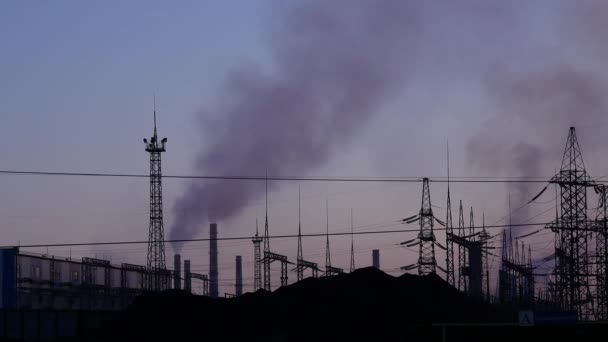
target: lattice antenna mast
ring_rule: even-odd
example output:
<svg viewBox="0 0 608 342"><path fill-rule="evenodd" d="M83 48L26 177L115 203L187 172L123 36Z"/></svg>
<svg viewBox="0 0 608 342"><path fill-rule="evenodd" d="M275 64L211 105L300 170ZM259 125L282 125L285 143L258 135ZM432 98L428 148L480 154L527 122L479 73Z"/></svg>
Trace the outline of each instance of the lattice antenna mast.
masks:
<svg viewBox="0 0 608 342"><path fill-rule="evenodd" d="M446 216L446 274L448 285L456 286L455 274L454 267L454 243L452 238L453 232L453 225L451 207L450 182L449 153L449 144L446 144L447 150L447 193Z"/></svg>
<svg viewBox="0 0 608 342"><path fill-rule="evenodd" d="M353 215L353 210L351 207L351 253L350 268L350 272L353 272L355 269L355 264L354 245L354 234Z"/></svg>
<svg viewBox="0 0 608 342"><path fill-rule="evenodd" d="M419 216L420 224L419 241L420 239L419 248L418 273L421 275L436 273L436 263L434 246L435 244L435 238L433 228L434 218L432 210L430 195L429 182L429 178L423 178L423 189L421 203L421 207Z"/></svg>
<svg viewBox="0 0 608 342"><path fill-rule="evenodd" d="M266 172L265 189L265 221L264 244L264 257L266 260L267 254L268 256L270 252L269 239L269 234L268 211L268 176ZM264 289L271 292L270 268L270 263L265 261L264 266Z"/></svg>
<svg viewBox="0 0 608 342"><path fill-rule="evenodd" d="M168 280L164 273L166 272L164 241L163 213L162 198L162 180L161 153L165 152L167 138L163 138L159 143L158 139L156 123L156 108L154 99L154 130L153 135L150 140L144 139L145 149L150 155L150 215L148 245L147 258L147 267L151 275L147 284L149 289L155 291L159 291L166 288Z"/></svg>
<svg viewBox="0 0 608 342"><path fill-rule="evenodd" d="M459 244L459 256L458 260L459 264L459 275L458 288L465 293L468 292L467 279L467 250L465 244ZM465 230L464 216L463 209L462 200L460 200L459 210L458 235L459 237L464 239L466 235Z"/></svg>
<svg viewBox="0 0 608 342"><path fill-rule="evenodd" d="M329 237L328 218L328 201L326 198L326 264L325 262L326 271L327 273L327 270L331 269L331 259L330 250Z"/></svg>
<svg viewBox="0 0 608 342"><path fill-rule="evenodd" d="M303 273L304 269L301 267L303 259L302 241L301 232L301 190L299 187L298 196L298 237L297 260L297 279L298 281L303 280Z"/></svg>
<svg viewBox="0 0 608 342"><path fill-rule="evenodd" d="M258 224L258 220L256 217L256 233L252 241L254 245L254 291L256 291L262 287L261 270L261 243L263 240L263 238L259 236Z"/></svg>

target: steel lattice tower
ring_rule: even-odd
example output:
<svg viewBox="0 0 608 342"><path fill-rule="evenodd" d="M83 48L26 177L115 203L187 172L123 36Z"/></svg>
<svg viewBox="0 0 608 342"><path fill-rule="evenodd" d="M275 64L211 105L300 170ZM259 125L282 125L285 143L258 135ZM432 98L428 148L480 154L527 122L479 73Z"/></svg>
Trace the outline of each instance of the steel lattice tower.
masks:
<svg viewBox="0 0 608 342"><path fill-rule="evenodd" d="M351 274L355 269L355 264L354 245L354 234L353 215L353 211L351 208L351 251L350 270Z"/></svg>
<svg viewBox="0 0 608 342"><path fill-rule="evenodd" d="M590 289L590 267L588 255L588 243L591 238L591 228L587 221L587 195L586 188L595 184L586 172L580 148L575 132L575 127L570 127L560 171L549 181L560 186L560 215L556 221L546 226L556 233L555 252L556 259L555 270L555 281L557 300L564 310L577 310L580 320L589 320L593 313L593 301Z"/></svg>
<svg viewBox="0 0 608 342"><path fill-rule="evenodd" d="M468 292L467 279L466 270L467 272L467 249L463 244L459 244L459 255L458 262L459 268L458 288L465 293ZM458 236L463 239L465 238L464 215L463 210L462 199L459 206L459 213Z"/></svg>
<svg viewBox="0 0 608 342"><path fill-rule="evenodd" d="M418 273L421 275L436 273L435 244L435 238L433 228L434 218L431 205L429 182L429 178L423 178L423 188L419 218L420 222L420 231L418 237L420 241L419 248Z"/></svg>
<svg viewBox="0 0 608 342"><path fill-rule="evenodd" d="M596 249L597 259L596 266L597 288L596 292L597 302L597 311L596 319L601 320L608 320L608 185L598 185L596 188L599 198L598 213L596 219L596 233Z"/></svg>
<svg viewBox="0 0 608 342"><path fill-rule="evenodd" d="M254 291L256 291L262 287L261 272L261 243L263 240L263 238L259 236L258 225L258 221L256 217L256 233L252 241L254 245Z"/></svg>
<svg viewBox="0 0 608 342"><path fill-rule="evenodd" d="M264 240L264 255L266 259L266 255L270 254L269 239L268 215L268 186L267 188L268 181L266 177L266 185L265 216L265 225ZM271 286L270 263L265 261L264 266L264 289L271 292Z"/></svg>
<svg viewBox="0 0 608 342"><path fill-rule="evenodd" d="M449 151L448 149L447 160L447 173L448 177L447 190L446 217L445 225L446 229L446 279L449 284L455 287L457 286L455 278L454 263L454 245L452 237L453 233L453 224L451 207L450 184L449 161Z"/></svg>
<svg viewBox="0 0 608 342"><path fill-rule="evenodd" d="M150 273L148 288L154 291L159 291L167 287L164 271L166 271L164 241L163 214L162 199L162 182L161 159L161 153L166 152L165 145L168 139L164 138L159 143L158 139L156 123L156 110L154 110L154 131L149 143L145 138L145 149L150 155L150 215L147 260L147 267Z"/></svg>

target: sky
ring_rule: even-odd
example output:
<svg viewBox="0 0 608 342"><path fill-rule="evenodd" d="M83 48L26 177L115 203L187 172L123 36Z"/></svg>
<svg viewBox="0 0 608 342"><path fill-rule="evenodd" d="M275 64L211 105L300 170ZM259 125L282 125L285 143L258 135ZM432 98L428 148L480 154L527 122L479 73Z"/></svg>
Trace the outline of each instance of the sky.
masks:
<svg viewBox="0 0 608 342"><path fill-rule="evenodd" d="M533 176L550 178L559 165L569 126L576 124L586 164L593 177L608 175L605 146L607 76L601 68L605 55L607 8L598 1L583 1L579 10L568 10L569 1L407 1L409 7L394 6L407 17L388 17L397 27L378 25L395 2L370 2L270 1L70 1L6 1L0 2L0 170L131 173L147 174L150 162L141 139L151 136L155 93L159 135L169 138L163 157L164 175L260 175L271 164L271 176L388 177L446 177L446 145L449 141L451 175L455 177L496 176ZM149 186L146 179L0 175L0 227L3 245L139 240L147 239ZM302 232L317 233L325 230L327 200L330 232L349 231L352 208L355 230L416 229L396 222L420 210L421 184L357 183L271 182L268 195L270 235L297 233L298 189L302 197ZM293 143L288 137L298 132L280 127L261 105L248 111L248 90L276 79L290 84L311 72L310 82L293 88L312 95L306 84L317 86L336 81L340 90L350 83L322 77L351 57L364 59L367 69L351 70L355 83L387 64L398 77L382 81L374 99L346 111L350 117L330 112L314 116L312 105L328 103L332 110L361 97L356 86L347 101L334 94L315 93L297 110L289 103L279 108L295 120L309 114L314 134L301 136L304 141ZM536 194L544 185L523 190L495 183L480 184L452 183L452 200L474 208L478 225L484 212L487 224L504 223L509 193L515 194L514 208ZM414 238L413 233L355 236L356 266L371 266L371 249L381 249L381 268L397 276L399 267L416 262L417 250L399 247L397 243ZM263 229L264 197L257 184L240 206L218 224L220 237L253 235L257 217ZM245 288L251 291L253 247L250 241L220 241L220 292L233 292L235 255L243 255ZM146 245L119 247L54 247L48 253L79 258L93 255L121 262L145 264ZM166 237L183 214L175 206L194 185L188 180L164 179L163 188ZM194 272L208 272L208 244L200 242L183 245L182 259L191 258ZM555 204L548 192L517 221L548 222ZM230 161L235 144L246 151L258 139L273 142L246 167ZM331 237L332 261L335 266L349 268L350 237ZM304 258L324 264L324 238L305 238ZM445 217L446 185L431 183L431 197L437 217ZM272 250L296 259L296 238L272 240ZM552 234L543 233L531 241L536 257L551 253ZM290 151L291 146L324 149L309 162L296 162L303 149ZM322 25L295 26L300 8L305 20L324 18L329 23L327 36ZM243 136L235 123L242 118L259 134ZM207 237L207 216L202 216L192 237ZM247 75L254 86L235 87L235 75ZM220 184L214 188L218 193L241 186ZM173 245L167 244L167 265L172 265ZM538 152L538 163L525 161L532 151ZM220 169L202 161L227 161ZM357 45L341 50L343 40ZM326 60L331 68L316 74ZM437 259L443 264L444 252L437 249ZM536 148L521 151L521 142ZM326 114L339 124L327 125ZM272 149L287 141L282 151ZM351 25L340 32L343 21ZM457 205L451 207L456 221Z"/></svg>

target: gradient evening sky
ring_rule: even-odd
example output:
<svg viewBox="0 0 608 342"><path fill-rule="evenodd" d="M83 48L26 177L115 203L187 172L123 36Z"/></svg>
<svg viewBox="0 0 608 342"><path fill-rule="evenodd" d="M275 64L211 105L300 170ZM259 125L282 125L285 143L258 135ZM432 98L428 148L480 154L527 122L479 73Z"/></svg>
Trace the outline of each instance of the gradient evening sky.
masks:
<svg viewBox="0 0 608 342"><path fill-rule="evenodd" d="M163 154L163 173L174 175L202 174L193 168L196 152L209 141L200 132L196 114L215 98L228 71L247 63L271 65L268 34L275 19L275 1L61 1L4 1L0 2L0 169L89 172L148 173L148 157L141 139L152 134L152 93L156 93L159 134L168 137L167 153ZM556 25L555 1L513 1L518 25L481 16L471 23L446 1L433 1L436 25L422 35L426 42L406 87L403 94L379 110L349 144L331 148L330 161L301 176L442 176L446 175L445 146L449 138L453 176L509 176L480 170L469 165L466 147L495 109L484 93L484 71L494 64L508 63L514 69L561 60L592 69L596 62L574 50L554 48L561 43ZM140 240L147 239L149 186L146 179L24 176L2 175L0 179L0 224L2 245L47 243ZM348 231L353 207L356 230L400 229L396 221L419 211L421 184L345 183L302 183L302 219L304 233L325 231L325 198L329 201L330 231ZM356 236L357 266L371 265L371 249L380 248L382 269L399 275L398 267L415 262L418 252L397 247L396 243L413 238L414 234ZM508 189L504 184L453 184L452 201L463 199L466 207L475 206L477 224L484 210L487 224L495 223L505 214ZM271 234L297 233L297 182L285 182L269 194ZM221 292L233 292L234 256L243 254L246 289L251 290L253 249L250 241L219 242ZM145 264L146 246L50 248L50 254L107 257L113 261ZM219 223L221 237L252 235L257 217L263 229L263 198L257 198L232 219ZM584 122L578 131L586 161L594 177L608 174L608 164L600 151L608 145L604 138L584 136L589 126L607 125L603 122ZM169 179L164 181L165 224L166 236L174 219L173 204L189 182ZM182 259L192 258L193 270L207 274L208 252L206 243L186 244ZM559 147L537 176L550 176L559 163L569 124L557 128L550 143ZM331 238L333 264L348 269L350 237ZM324 264L324 238L304 239L305 258ZM432 184L431 195L438 217L445 217L445 184ZM272 249L295 259L296 239L272 240ZM504 134L515 140L534 132L534 127L506 126ZM538 257L550 253L551 233L538 238ZM535 215L553 207L550 195L530 211ZM508 31L507 39L486 36L477 25L490 26L489 32ZM551 210L531 221L546 222L552 215ZM540 62L535 55L545 48L560 52L543 54ZM172 249L167 245L167 265L172 265ZM444 253L437 249L437 257L443 265ZM459 47L474 47L467 54ZM199 237L205 237L208 229L202 228ZM248 174L247 170L235 170L234 174ZM455 221L458 206L452 205Z"/></svg>

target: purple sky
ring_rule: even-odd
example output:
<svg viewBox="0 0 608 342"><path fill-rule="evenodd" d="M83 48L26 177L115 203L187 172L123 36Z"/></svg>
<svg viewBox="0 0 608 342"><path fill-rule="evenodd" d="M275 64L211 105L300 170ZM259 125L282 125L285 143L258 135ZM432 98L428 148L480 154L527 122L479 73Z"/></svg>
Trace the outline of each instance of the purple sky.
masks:
<svg viewBox="0 0 608 342"><path fill-rule="evenodd" d="M84 4L78 1L39 2L7 1L0 2L0 118L0 169L25 170L148 173L148 158L141 139L152 134L152 94L156 91L159 133L170 140L162 163L165 174L201 174L219 172L201 162L208 148L223 141L199 125L213 117L233 140L241 138L220 120L230 114L221 103L235 94L226 91L225 81L237 70L255 69L281 79L276 52L299 37L297 30L276 39L288 12L300 2L244 1L227 2L217 1L183 1L176 4L159 1L109 1ZM576 124L588 170L597 178L608 174L608 161L604 158L608 80L605 69L608 7L600 1L526 1L436 1L412 1L411 14L416 35L391 36L387 44L369 45L372 50L362 57L394 62L382 55L396 52L408 77L394 84L366 114L364 122L337 142L327 140L327 156L303 167L287 167L281 170L297 176L445 176L445 143L449 138L452 176L550 176L559 165L569 125ZM2 245L147 239L148 182L143 179L37 177L0 175L0 224ZM329 231L349 231L350 209L354 210L356 230L403 228L393 222L419 211L421 184L344 183L306 183L302 185L302 226L305 234L325 231L325 198L329 200ZM523 190L501 184L453 184L452 199L474 207L478 224L484 211L489 225L505 216L507 193L521 194ZM414 262L418 254L395 245L414 236L410 232L399 235L358 236L355 241L357 266L371 266L371 249L380 248L382 269L398 275L397 268ZM270 234L297 233L297 183L270 184ZM232 292L235 255L243 255L246 290L252 282L252 247L249 241L219 242L222 292ZM263 197L250 197L234 215L219 223L220 236L252 235L256 216L263 223ZM115 262L145 263L146 245L122 247L72 247L71 256L107 256ZM179 180L164 181L166 237L176 218L172 208L191 183ZM182 258L192 258L193 270L207 274L208 251L206 243L185 244ZM332 19L353 18L366 2L338 2L318 9ZM552 192L548 192L518 220L547 221L552 218ZM350 237L331 239L333 264L348 268ZM304 239L304 258L324 263L324 238ZM445 184L431 184L431 196L437 215L444 218ZM531 240L537 256L550 254L552 234L544 233ZM272 241L274 251L296 258L296 239ZM521 144L536 146L542 158L531 166ZM254 171L236 169L231 174L259 174L260 166ZM69 248L54 248L51 254L69 255ZM282 164L271 150L263 158ZM172 264L172 249L167 246L168 265ZM205 237L208 229L201 229L196 236ZM543 186L526 190L534 195ZM438 250L438 258L443 264L444 254ZM323 50L311 54L322 57Z"/></svg>

